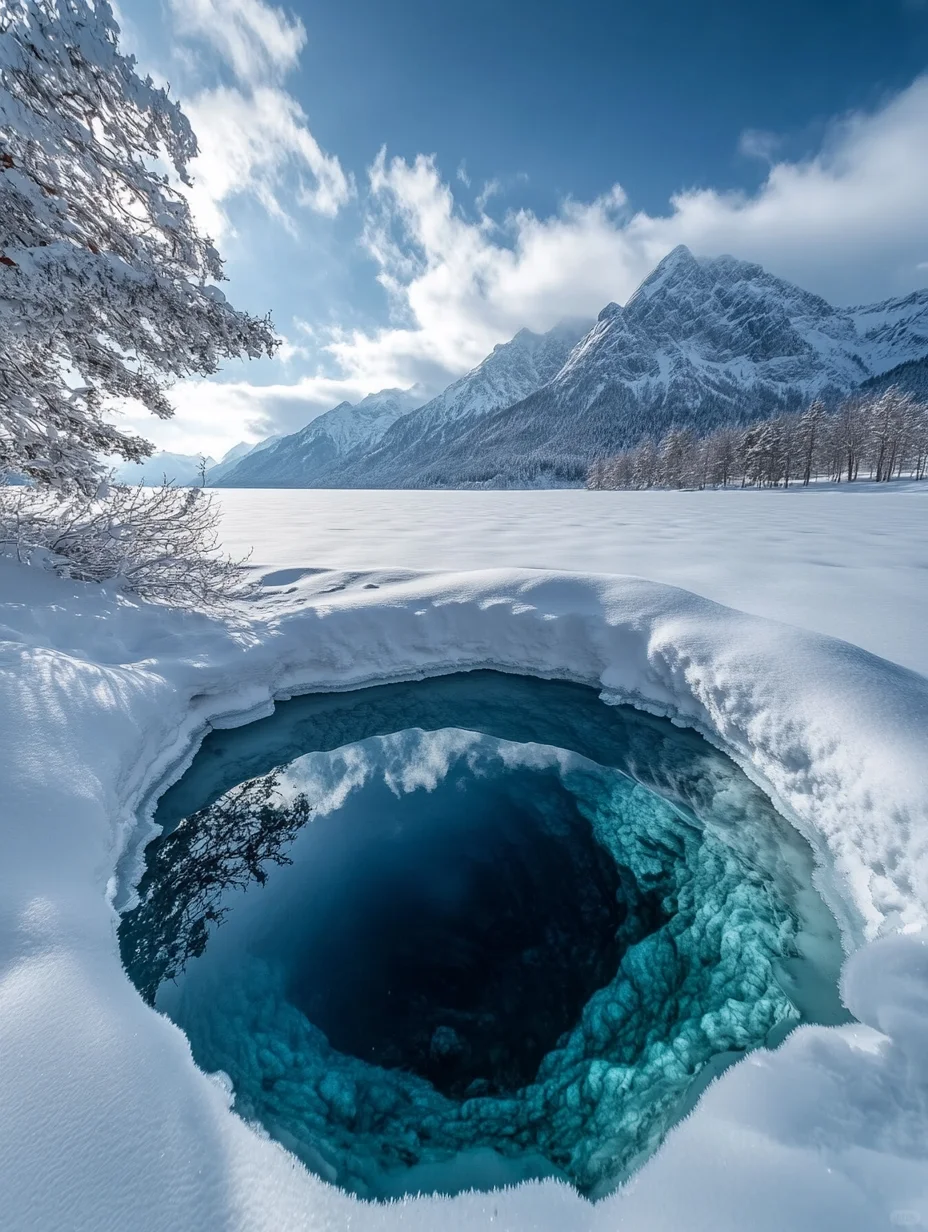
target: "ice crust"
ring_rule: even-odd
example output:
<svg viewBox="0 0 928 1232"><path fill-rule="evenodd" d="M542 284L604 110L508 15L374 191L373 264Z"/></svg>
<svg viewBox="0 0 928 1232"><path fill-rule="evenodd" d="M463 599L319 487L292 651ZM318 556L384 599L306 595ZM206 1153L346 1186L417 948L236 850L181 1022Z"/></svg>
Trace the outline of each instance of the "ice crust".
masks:
<svg viewBox="0 0 928 1232"><path fill-rule="evenodd" d="M928 1223L928 956L928 680L842 642L733 611L678 589L637 579L508 570L453 575L291 573L239 618L224 620L152 610L112 594L14 565L2 565L2 800L0 916L0 1156L5 1220L15 1229L210 1229L453 1232L493 1226L517 1230L673 1232L744 1228L746 1211L756 1232L834 1228L855 1232ZM730 755L810 841L818 866L817 882L840 926L847 956L841 983L846 1003L861 1025L799 1028L775 1051L757 1050L715 1082L629 1186L594 1205L552 1180L492 1193L369 1206L320 1181L230 1112L229 1088L197 1069L182 1031L146 1006L120 967L112 903L119 860L130 866L151 828L137 818L189 762L209 723L231 726L270 712L276 697L490 666L533 675L579 681L698 730Z"/></svg>
<svg viewBox="0 0 928 1232"><path fill-rule="evenodd" d="M312 825L292 849L294 868L273 872L267 887L237 906L229 926L191 966L178 991L167 983L157 1004L185 1029L199 1064L232 1077L238 1111L293 1149L313 1171L364 1197L478 1186L491 1159L491 1183L533 1175L558 1175L591 1196L606 1193L654 1148L675 1118L694 1078L709 1061L760 1046L776 1027L782 1033L799 1020L786 969L804 949L816 951L816 980L835 983L841 950L825 908L810 891L811 855L800 838L726 760L707 747L655 745L647 751L666 760L645 768L649 779L663 782L668 800L622 774L568 753L535 745L505 744L463 732L410 732L295 761L287 768L287 788L304 790L319 812L341 802L340 823L344 827L404 826L404 808L390 808L377 782L410 797L438 791L443 804L412 800L405 810L429 811L430 824L451 826L456 794L474 780L488 786L468 807L483 810L506 783L509 809L532 810L547 833L566 832L559 785L574 799L617 866L630 870L640 890L663 903L668 922L627 950L615 979L589 999L579 1023L544 1061L534 1083L510 1094L450 1100L414 1074L381 1069L334 1050L288 996L286 947L295 916L310 912L319 891L312 874L325 853L313 846ZM281 883L286 891L274 936L284 955L255 954L249 939L273 917ZM415 781L418 767L430 767L430 782ZM678 804L684 797L698 802L698 814ZM835 993L833 1018L841 1017Z"/></svg>

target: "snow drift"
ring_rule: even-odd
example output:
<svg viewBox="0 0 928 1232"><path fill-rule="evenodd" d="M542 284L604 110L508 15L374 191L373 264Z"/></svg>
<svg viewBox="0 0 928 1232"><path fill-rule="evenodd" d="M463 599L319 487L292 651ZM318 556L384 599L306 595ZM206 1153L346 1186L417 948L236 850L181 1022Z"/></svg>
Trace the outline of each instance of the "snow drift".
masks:
<svg viewBox="0 0 928 1232"><path fill-rule="evenodd" d="M461 1229L495 1224L515 1229L730 1229L752 1227L870 1229L928 1223L928 950L924 932L928 916L928 680L840 642L732 611L683 591L637 579L507 571L452 575L362 574L286 570L267 576L265 596L234 620L152 610L115 595L11 565L2 569L3 621L2 913L0 1152L6 1219L16 1229L347 1228ZM270 711L276 697L484 667L598 685L607 700L626 701L696 729L732 757L809 840L818 863L818 886L839 923L847 951L843 997L861 1025L800 1028L775 1052L758 1051L726 1073L627 1188L595 1205L551 1180L499 1192L367 1206L308 1175L293 1157L230 1113L228 1088L195 1068L183 1033L144 1004L119 965L113 897L118 862L130 875L152 826L145 821L159 792L183 772L208 725L234 725Z"/></svg>

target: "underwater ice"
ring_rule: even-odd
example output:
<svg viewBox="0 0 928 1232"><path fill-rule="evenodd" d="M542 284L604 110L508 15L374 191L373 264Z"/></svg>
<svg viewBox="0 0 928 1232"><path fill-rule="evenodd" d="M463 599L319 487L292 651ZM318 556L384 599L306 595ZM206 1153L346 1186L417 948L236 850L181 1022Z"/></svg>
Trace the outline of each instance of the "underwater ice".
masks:
<svg viewBox="0 0 928 1232"><path fill-rule="evenodd" d="M320 1175L361 1196L376 1197L501 1185L532 1176L560 1176L592 1198L610 1191L649 1155L711 1077L747 1049L778 1042L798 1021L843 1021L835 986L841 955L833 920L812 888L812 853L741 771L699 737L629 709L606 706L586 687L481 672L284 702L270 719L208 737L189 772L163 798L157 815L166 833L149 846L138 906L125 913L120 933L126 967L144 992L185 1031L200 1067L229 1076L239 1114L269 1132Z"/></svg>

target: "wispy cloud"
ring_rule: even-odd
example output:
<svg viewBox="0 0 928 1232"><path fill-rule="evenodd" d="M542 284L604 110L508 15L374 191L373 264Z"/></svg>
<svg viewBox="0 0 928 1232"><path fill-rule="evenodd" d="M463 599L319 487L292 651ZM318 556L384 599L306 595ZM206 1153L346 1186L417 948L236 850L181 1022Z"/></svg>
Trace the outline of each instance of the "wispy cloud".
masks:
<svg viewBox="0 0 928 1232"><path fill-rule="evenodd" d="M336 157L325 153L312 135L302 109L292 95L278 87L264 85L245 93L227 86L201 92L185 104L202 152L192 165L194 184L189 196L200 223L208 233L220 237L231 229L226 206L234 197L246 194L258 198L269 214L294 231L293 206L304 206L326 216L334 216L353 194L355 188Z"/></svg>
<svg viewBox="0 0 928 1232"><path fill-rule="evenodd" d="M249 195L260 202L272 217L293 233L297 230L299 210L305 209L331 217L354 195L354 185L336 156L323 151L309 127L308 117L282 80L297 66L308 35L300 19L263 0L168 0L176 32L181 39L177 55L183 58L183 39L203 43L231 77L231 83L204 87L201 82L210 65L196 59L192 70L198 83L185 91L182 101L197 135L200 153L190 168L195 182L189 196L201 227L219 240L234 231L228 212L232 199ZM188 63L184 75L188 79L192 71Z"/></svg>
<svg viewBox="0 0 928 1232"><path fill-rule="evenodd" d="M491 199L501 193L501 185L499 180L495 178L485 182L481 191L475 200L475 207L482 214L484 214Z"/></svg>
<svg viewBox="0 0 928 1232"><path fill-rule="evenodd" d="M746 157L753 158L773 165L777 151L782 147L782 139L778 134L763 130L753 129L746 129L740 136L738 146L739 152Z"/></svg>
<svg viewBox="0 0 928 1232"><path fill-rule="evenodd" d="M259 0L170 0L170 7L178 33L183 36L198 38L209 44L228 65L242 82L258 82L282 77L297 64L300 53L306 42L306 30L299 18L285 13L282 9Z"/></svg>

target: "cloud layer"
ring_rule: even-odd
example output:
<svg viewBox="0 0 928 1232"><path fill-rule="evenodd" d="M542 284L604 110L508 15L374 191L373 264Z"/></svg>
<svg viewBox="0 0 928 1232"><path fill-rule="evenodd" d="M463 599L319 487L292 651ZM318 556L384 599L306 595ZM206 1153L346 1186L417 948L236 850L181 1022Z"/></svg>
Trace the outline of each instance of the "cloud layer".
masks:
<svg viewBox="0 0 928 1232"><path fill-rule="evenodd" d="M288 15L281 9L258 0L170 0L170 7L177 31L183 37L198 37L211 44L240 80L254 82L281 77L298 63L299 55L306 42L306 30L299 18Z"/></svg>

